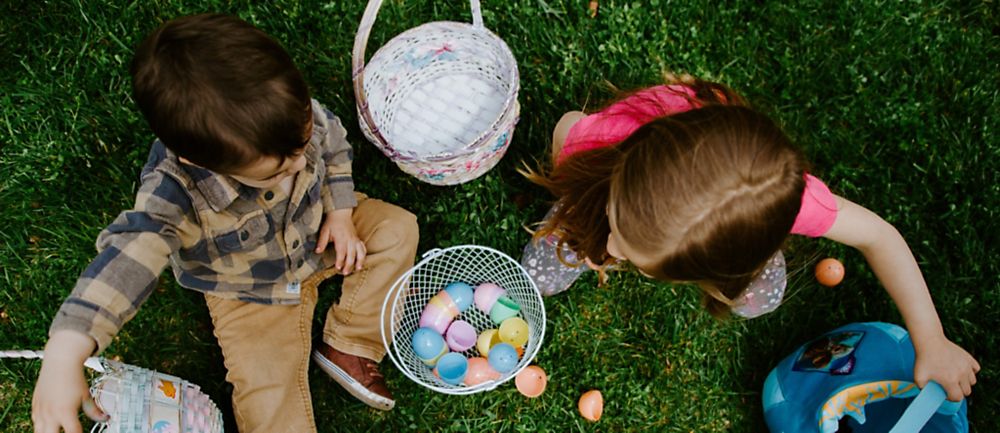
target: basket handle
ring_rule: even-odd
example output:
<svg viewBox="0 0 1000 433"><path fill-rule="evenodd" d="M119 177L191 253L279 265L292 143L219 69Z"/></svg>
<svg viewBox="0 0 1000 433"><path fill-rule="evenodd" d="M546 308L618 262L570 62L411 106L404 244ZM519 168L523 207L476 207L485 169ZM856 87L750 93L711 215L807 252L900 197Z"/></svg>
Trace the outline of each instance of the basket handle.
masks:
<svg viewBox="0 0 1000 433"><path fill-rule="evenodd" d="M390 157L400 156L398 152L390 145L376 125L370 112L368 102L364 90L365 53L370 33L383 0L369 0L356 34L352 54L352 78L354 91L360 115L369 126L372 133L383 153ZM470 5L474 27L483 28L483 22L479 0L470 0Z"/></svg>
<svg viewBox="0 0 1000 433"><path fill-rule="evenodd" d="M897 433L916 432L920 431L923 427L938 410L942 405L946 404L946 394L942 387L937 383L933 381L929 381L907 408L897 423L889 433Z"/></svg>
<svg viewBox="0 0 1000 433"><path fill-rule="evenodd" d="M20 350L7 350L5 351L0 351L0 359L4 358L19 359L43 359L44 351ZM85 366L97 372L102 373L106 372L105 366L101 363L101 359L97 357L88 357L84 363Z"/></svg>

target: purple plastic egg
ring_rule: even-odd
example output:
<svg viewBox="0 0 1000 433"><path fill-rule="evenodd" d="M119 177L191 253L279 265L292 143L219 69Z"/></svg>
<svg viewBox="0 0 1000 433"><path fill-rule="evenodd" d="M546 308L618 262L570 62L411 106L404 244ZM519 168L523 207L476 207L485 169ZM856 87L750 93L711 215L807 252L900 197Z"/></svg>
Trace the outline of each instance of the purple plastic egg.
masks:
<svg viewBox="0 0 1000 433"><path fill-rule="evenodd" d="M458 307L446 291L440 291L428 301L428 303L423 310L418 323L419 327L424 327L432 329L443 336L451 322L459 313Z"/></svg>
<svg viewBox="0 0 1000 433"><path fill-rule="evenodd" d="M499 297L506 295L506 291L498 285L491 283L483 283L476 287L474 294L474 301L478 309L489 316L491 310Z"/></svg>
<svg viewBox="0 0 1000 433"><path fill-rule="evenodd" d="M476 330L472 325L465 321L461 320L454 320L447 330L445 341L451 350L457 352L463 352L476 344L477 338Z"/></svg>

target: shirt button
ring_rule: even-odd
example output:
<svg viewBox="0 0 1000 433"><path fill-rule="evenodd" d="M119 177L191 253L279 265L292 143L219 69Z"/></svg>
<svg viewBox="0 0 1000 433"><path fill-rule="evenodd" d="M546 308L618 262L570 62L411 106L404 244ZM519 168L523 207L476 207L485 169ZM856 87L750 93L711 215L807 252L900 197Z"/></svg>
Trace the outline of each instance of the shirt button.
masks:
<svg viewBox="0 0 1000 433"><path fill-rule="evenodd" d="M296 265L297 268L301 268L303 266L304 262L304 260L303 259L299 259Z"/></svg>
<svg viewBox="0 0 1000 433"><path fill-rule="evenodd" d="M294 242L293 240L292 248L294 249L298 248L298 247L300 244L299 240L295 240Z"/></svg>
<svg viewBox="0 0 1000 433"><path fill-rule="evenodd" d="M249 236L249 235L248 231L242 231L240 235L240 239L243 241L244 241L248 240Z"/></svg>
<svg viewBox="0 0 1000 433"><path fill-rule="evenodd" d="M265 200L270 200L274 198L274 193L271 191L267 191L264 195Z"/></svg>

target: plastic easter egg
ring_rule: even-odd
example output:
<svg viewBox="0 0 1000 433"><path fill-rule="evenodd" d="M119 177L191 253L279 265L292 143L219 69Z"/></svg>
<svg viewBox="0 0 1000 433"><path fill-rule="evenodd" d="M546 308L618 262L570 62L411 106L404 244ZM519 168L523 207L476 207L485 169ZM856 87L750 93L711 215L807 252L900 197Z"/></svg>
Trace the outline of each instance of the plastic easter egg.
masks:
<svg viewBox="0 0 1000 433"><path fill-rule="evenodd" d="M479 334L476 345L478 351L481 356L487 356L491 348L495 345L501 342L499 334L497 329L488 329Z"/></svg>
<svg viewBox="0 0 1000 433"><path fill-rule="evenodd" d="M818 263L815 269L815 276L819 283L828 287L834 287L842 281L845 274L845 268L841 262L834 258L826 258Z"/></svg>
<svg viewBox="0 0 1000 433"><path fill-rule="evenodd" d="M468 360L468 364L467 373L464 382L467 386L472 386L489 381L499 380L501 374L491 367L487 359L482 357L474 357Z"/></svg>
<svg viewBox="0 0 1000 433"><path fill-rule="evenodd" d="M411 337L411 344L417 357L428 366L434 366L440 357L448 351L443 338L435 330L428 328L420 328L415 331Z"/></svg>
<svg viewBox="0 0 1000 433"><path fill-rule="evenodd" d="M468 365L468 361L464 356L459 353L454 352L450 352L441 357L435 368L435 373L446 383L453 385L458 385L462 383L467 373Z"/></svg>
<svg viewBox="0 0 1000 433"><path fill-rule="evenodd" d="M488 362L495 370L503 374L510 372L518 365L518 356L514 347L507 343L499 343L492 347L488 354Z"/></svg>
<svg viewBox="0 0 1000 433"><path fill-rule="evenodd" d="M501 341L508 343L515 347L519 347L523 346L527 343L529 336L529 330L527 322L518 317L512 317L503 321L500 326L498 331Z"/></svg>
<svg viewBox="0 0 1000 433"><path fill-rule="evenodd" d="M479 310L488 315L499 297L506 295L506 291L497 285L492 283L482 283L474 290L474 302Z"/></svg>
<svg viewBox="0 0 1000 433"><path fill-rule="evenodd" d="M474 292L471 286L465 283L459 282L454 282L445 287L444 291L449 295L458 307L459 311L462 312L466 311L473 303L474 297Z"/></svg>
<svg viewBox="0 0 1000 433"><path fill-rule="evenodd" d="M601 418L603 411L603 398L599 390L591 390L584 393L580 398L578 405L578 409L581 415L587 420L595 422Z"/></svg>
<svg viewBox="0 0 1000 433"><path fill-rule="evenodd" d="M459 352L463 352L474 346L477 342L477 337L476 330L472 325L465 321L461 320L454 320L448 328L445 339L449 348L453 351Z"/></svg>
<svg viewBox="0 0 1000 433"><path fill-rule="evenodd" d="M515 379L515 384L518 391L523 395L530 398L535 398L543 393L547 384L547 376L544 370L538 366L533 365L527 367L518 374Z"/></svg>
<svg viewBox="0 0 1000 433"><path fill-rule="evenodd" d="M418 324L421 327L426 327L434 330L443 336L452 320L460 313L457 304L453 301L448 293L444 291L440 291L428 301L421 314Z"/></svg>
<svg viewBox="0 0 1000 433"><path fill-rule="evenodd" d="M494 323L499 324L510 318L517 316L520 310L520 306L512 299L506 296L502 296L497 299L489 313L491 319Z"/></svg>

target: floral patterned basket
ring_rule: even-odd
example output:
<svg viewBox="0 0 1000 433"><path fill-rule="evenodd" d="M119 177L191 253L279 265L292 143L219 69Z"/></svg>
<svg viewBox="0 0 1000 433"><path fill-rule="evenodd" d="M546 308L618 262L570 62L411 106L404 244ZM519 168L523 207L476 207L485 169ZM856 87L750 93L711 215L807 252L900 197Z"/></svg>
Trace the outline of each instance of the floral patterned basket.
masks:
<svg viewBox="0 0 1000 433"><path fill-rule="evenodd" d="M483 26L479 0L471 0L473 24L443 21L424 24L396 36L378 50L365 66L365 52L369 35L383 0L369 0L355 39L353 54L353 80L360 125L364 135L405 172L425 182L437 185L454 185L477 178L497 164L508 148L519 113L517 98L519 78L516 61L505 43Z"/></svg>

